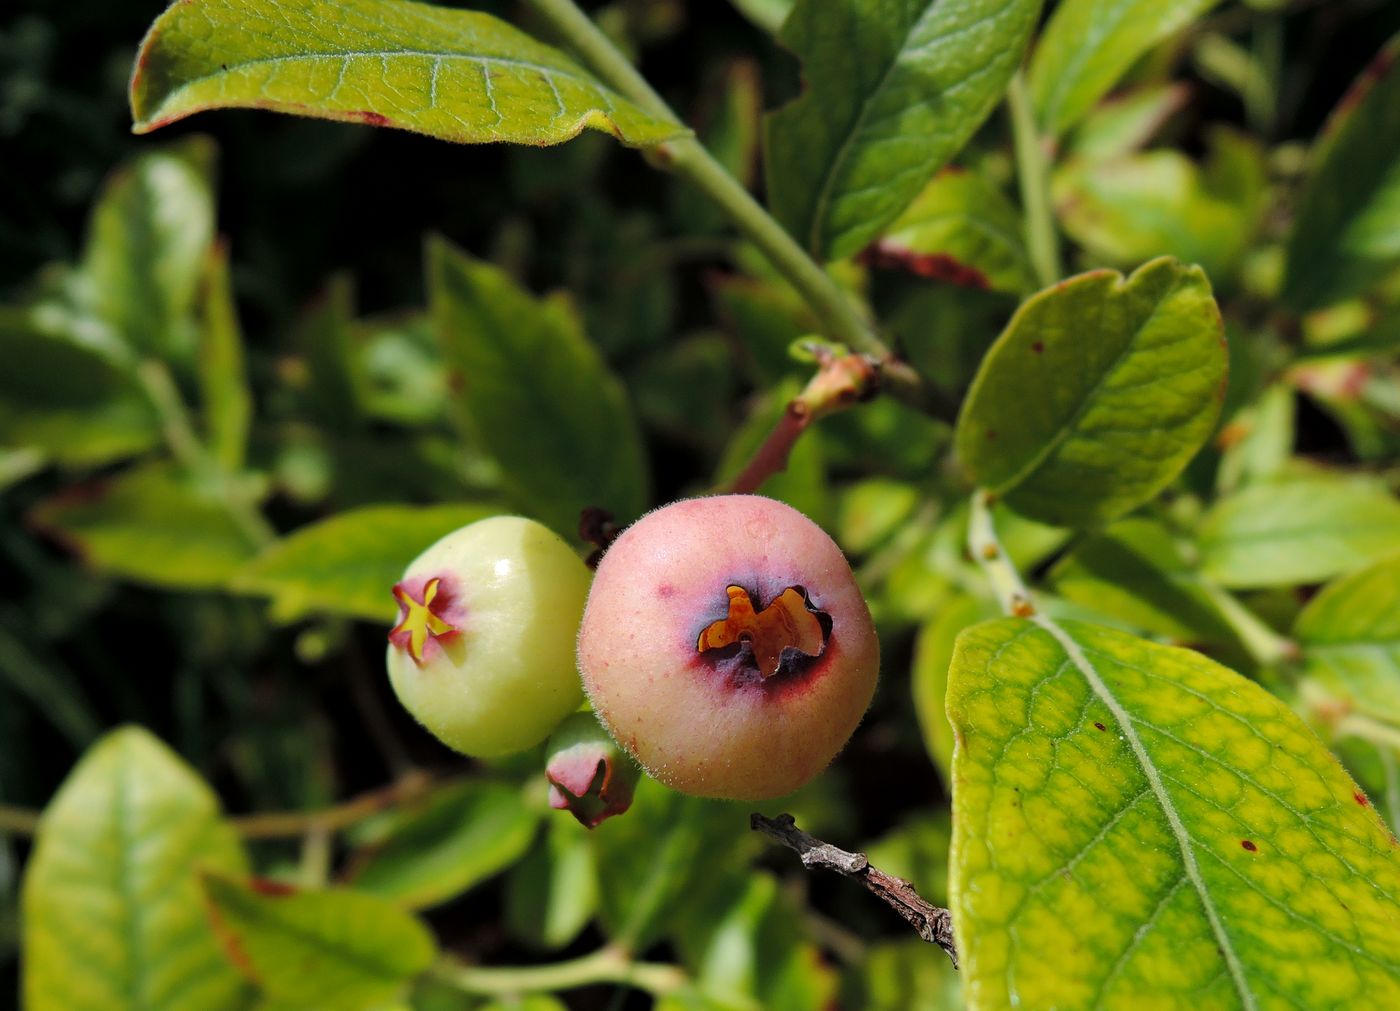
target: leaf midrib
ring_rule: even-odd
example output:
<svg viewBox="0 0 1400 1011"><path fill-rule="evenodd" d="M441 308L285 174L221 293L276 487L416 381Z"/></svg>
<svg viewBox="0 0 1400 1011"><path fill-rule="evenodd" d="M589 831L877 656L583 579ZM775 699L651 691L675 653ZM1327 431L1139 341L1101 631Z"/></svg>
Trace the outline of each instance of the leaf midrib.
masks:
<svg viewBox="0 0 1400 1011"><path fill-rule="evenodd" d="M1244 1010L1255 1011L1257 1006L1252 992L1246 982L1243 967L1206 886L1196 858L1192 840L1167 790L1161 775L1152 761L1127 711L1108 687L1077 642L1056 622L1042 614L1036 614L1029 620L1050 634L1088 683L1091 690L1110 711L1160 806L1179 850L1187 876L1198 896Z"/></svg>
<svg viewBox="0 0 1400 1011"><path fill-rule="evenodd" d="M857 135L862 134L874 100L883 93L891 77L900 64L900 58L909 48L910 40L939 7L940 0L927 0L924 10L909 26L876 85L863 98L842 142L825 165L822 176L822 184L812 208L807 240L808 248L815 253L822 250L825 218L832 201L832 191L839 168L845 161ZM942 41L960 34L965 28L944 37ZM1003 4L999 11L1004 11L1007 4ZM993 18L981 18L979 22Z"/></svg>
<svg viewBox="0 0 1400 1011"><path fill-rule="evenodd" d="M306 52L244 59L209 73L184 79L176 90L182 90L203 82L223 78L243 68L318 60L344 61L357 58L388 60L392 58L418 58L438 61L455 60L484 65L499 65L522 71L533 71L547 78L557 76L580 82L604 98L609 112L615 111L611 101L612 93L589 76L566 67L558 67L512 58L457 52L414 49L394 49L390 50L347 50L320 53ZM439 108L435 101L429 107Z"/></svg>

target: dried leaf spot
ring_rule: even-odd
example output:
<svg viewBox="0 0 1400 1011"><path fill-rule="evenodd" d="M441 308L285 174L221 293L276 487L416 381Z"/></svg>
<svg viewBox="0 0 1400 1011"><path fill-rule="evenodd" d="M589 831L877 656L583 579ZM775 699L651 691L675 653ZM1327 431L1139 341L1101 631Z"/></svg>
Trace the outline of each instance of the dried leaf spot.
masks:
<svg viewBox="0 0 1400 1011"><path fill-rule="evenodd" d="M401 619L389 634L390 641L400 648L407 650L416 663L423 664L425 646L430 639L439 639L458 634L461 630L444 619L433 605L439 602L440 579L434 577L425 584L421 601L414 598L411 591L402 583L396 584L393 593L401 608Z"/></svg>
<svg viewBox="0 0 1400 1011"><path fill-rule="evenodd" d="M1106 731L1106 726L1101 722L1096 721L1093 725L1097 730L1101 731Z"/></svg>
<svg viewBox="0 0 1400 1011"><path fill-rule="evenodd" d="M712 623L701 632L697 644L697 652L724 648L739 643L748 643L759 672L765 679L777 673L784 650L791 648L809 656L819 656L825 646L825 633L817 613L809 607L804 593L796 587L789 587L761 611L756 611L748 591L742 587L730 584L727 588L729 608L727 617Z"/></svg>
<svg viewBox="0 0 1400 1011"><path fill-rule="evenodd" d="M1254 842L1248 839L1246 839L1241 841L1242 848L1251 853L1257 852L1258 848Z"/></svg>
<svg viewBox="0 0 1400 1011"><path fill-rule="evenodd" d="M1360 791L1356 791L1353 795L1355 802L1359 805L1363 807L1369 806L1369 799L1362 793Z"/></svg>

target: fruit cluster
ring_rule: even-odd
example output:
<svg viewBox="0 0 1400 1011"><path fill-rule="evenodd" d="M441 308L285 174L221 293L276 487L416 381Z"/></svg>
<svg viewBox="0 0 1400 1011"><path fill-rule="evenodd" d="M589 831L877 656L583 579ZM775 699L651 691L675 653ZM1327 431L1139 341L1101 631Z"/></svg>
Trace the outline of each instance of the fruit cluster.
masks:
<svg viewBox="0 0 1400 1011"><path fill-rule="evenodd" d="M647 773L675 789L702 796L754 800L789 794L820 772L844 745L870 703L878 673L880 648L869 612L840 548L815 524L788 505L755 495L730 495L679 501L648 514L618 536L592 574L566 542L534 520L502 516L479 521L442 538L413 562L394 589L400 619L389 635L388 670L396 694L409 711L446 744L468 755L492 756L533 748L556 730L549 767L553 802L591 825L627 806L633 776L590 717L574 716L586 693L598 721Z"/></svg>

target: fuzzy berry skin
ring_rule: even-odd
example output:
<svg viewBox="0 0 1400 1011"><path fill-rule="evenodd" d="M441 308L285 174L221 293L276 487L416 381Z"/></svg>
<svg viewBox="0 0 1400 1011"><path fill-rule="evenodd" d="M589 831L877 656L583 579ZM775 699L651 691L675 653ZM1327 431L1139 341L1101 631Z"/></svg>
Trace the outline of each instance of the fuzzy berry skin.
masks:
<svg viewBox="0 0 1400 1011"><path fill-rule="evenodd" d="M580 631L577 656L586 691L599 718L651 776L676 789L701 796L749 800L771 799L795 791L828 765L853 732L871 701L879 669L879 646L871 616L840 548L815 523L785 504L761 496L731 495L679 501L646 515L615 540L598 567ZM776 642L808 646L777 650L760 635L744 640L723 626L726 616L764 613L793 587L786 600L808 603L788 620L768 624L808 628L807 610L820 617L825 640L813 648L807 631L791 631ZM761 670L782 656L775 673Z"/></svg>
<svg viewBox="0 0 1400 1011"><path fill-rule="evenodd" d="M387 657L388 676L401 703L431 732L450 747L472 756L496 756L524 750L544 740L559 722L581 704L583 696L573 657L574 641L592 575L571 548L548 528L521 517L499 516L477 521L442 538L414 560L393 592L400 606L399 620L391 634Z"/></svg>

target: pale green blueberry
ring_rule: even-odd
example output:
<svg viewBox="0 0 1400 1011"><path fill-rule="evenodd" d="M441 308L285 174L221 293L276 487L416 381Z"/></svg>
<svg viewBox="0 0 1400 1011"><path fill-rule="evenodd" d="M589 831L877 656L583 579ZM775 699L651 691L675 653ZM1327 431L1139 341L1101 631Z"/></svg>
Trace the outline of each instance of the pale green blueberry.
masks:
<svg viewBox="0 0 1400 1011"><path fill-rule="evenodd" d="M541 742L584 699L574 659L574 643L591 580L590 571L564 540L539 523L519 517L499 516L475 522L442 538L411 563L393 593L400 606L399 621L391 633L387 659L389 678L400 701L435 737L464 754L486 757L521 751Z"/></svg>

